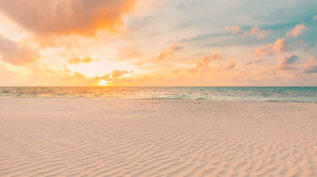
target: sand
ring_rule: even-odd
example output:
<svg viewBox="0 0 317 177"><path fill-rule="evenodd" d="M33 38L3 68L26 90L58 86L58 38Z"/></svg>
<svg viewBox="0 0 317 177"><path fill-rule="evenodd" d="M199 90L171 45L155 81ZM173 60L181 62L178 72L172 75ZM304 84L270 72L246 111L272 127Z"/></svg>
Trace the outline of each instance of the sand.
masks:
<svg viewBox="0 0 317 177"><path fill-rule="evenodd" d="M51 176L89 176L130 177L145 176L149 177L166 176L198 177L202 176L213 177L263 177L267 176L280 177L317 177L317 104L311 103L279 103L257 102L238 102L186 100L127 100L44 98L0 98L0 176L6 177Z"/></svg>

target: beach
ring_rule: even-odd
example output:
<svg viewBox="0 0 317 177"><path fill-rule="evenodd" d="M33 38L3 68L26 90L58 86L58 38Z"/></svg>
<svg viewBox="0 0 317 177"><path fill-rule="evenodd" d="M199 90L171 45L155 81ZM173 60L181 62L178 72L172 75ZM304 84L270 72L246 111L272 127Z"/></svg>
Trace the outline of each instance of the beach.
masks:
<svg viewBox="0 0 317 177"><path fill-rule="evenodd" d="M202 176L211 177L264 177L268 176L281 177L317 177L317 103L265 102L237 101L139 99L68 98L17 98L7 97L0 99L0 177L67 176L152 177L156 176L187 177L198 177Z"/></svg>

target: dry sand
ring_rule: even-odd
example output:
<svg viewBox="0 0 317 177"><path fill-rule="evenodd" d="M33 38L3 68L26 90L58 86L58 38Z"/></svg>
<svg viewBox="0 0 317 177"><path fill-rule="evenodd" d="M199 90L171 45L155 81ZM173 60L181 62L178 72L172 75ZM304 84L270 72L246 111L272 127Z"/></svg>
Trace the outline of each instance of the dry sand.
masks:
<svg viewBox="0 0 317 177"><path fill-rule="evenodd" d="M0 98L0 175L5 177L18 176L24 177L33 176L56 176L60 177L69 176L100 176L119 177L146 176L150 177L163 176L198 177L202 176L215 177L255 176L292 177L317 177L317 104L309 103L278 103L256 102L231 102L187 100L118 100L82 99L26 98Z"/></svg>

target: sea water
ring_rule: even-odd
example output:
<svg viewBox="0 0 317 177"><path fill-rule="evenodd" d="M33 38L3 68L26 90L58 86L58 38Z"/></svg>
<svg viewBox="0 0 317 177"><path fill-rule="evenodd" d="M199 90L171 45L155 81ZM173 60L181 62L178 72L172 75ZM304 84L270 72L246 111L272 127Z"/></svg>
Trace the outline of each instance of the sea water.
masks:
<svg viewBox="0 0 317 177"><path fill-rule="evenodd" d="M258 101L281 102L317 102L317 87L0 87L0 97L46 97L69 98L110 98L133 99L172 99L187 100L185 99L194 100L216 100L239 101Z"/></svg>

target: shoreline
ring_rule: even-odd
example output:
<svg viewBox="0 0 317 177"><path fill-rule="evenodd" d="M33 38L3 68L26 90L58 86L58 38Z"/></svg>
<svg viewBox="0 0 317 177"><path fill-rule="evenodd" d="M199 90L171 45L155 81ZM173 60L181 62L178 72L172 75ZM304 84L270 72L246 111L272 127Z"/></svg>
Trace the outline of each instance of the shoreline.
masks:
<svg viewBox="0 0 317 177"><path fill-rule="evenodd" d="M31 98L35 97L64 98L91 98L114 99L138 99L177 100L201 100L224 101L239 101L262 102L288 102L317 103L317 87L242 87L197 87L124 87L115 88L103 87L84 87L80 88L56 87L49 87L45 88L36 87L32 88L0 88L0 97L22 97Z"/></svg>
<svg viewBox="0 0 317 177"><path fill-rule="evenodd" d="M203 99L189 99L169 98L118 98L98 97L0 97L0 102L2 98L3 99L49 99L56 99L63 100L61 99L69 100L67 99L72 100L72 99L77 100L83 99L83 100L87 99L88 100L98 100L113 101L117 100L126 101L191 101L196 102L194 101L200 102L198 101L209 102L224 102L243 103L296 103L313 104L317 104L317 102L312 102L292 101L274 101L276 100L271 101L267 101L245 100L223 100Z"/></svg>

